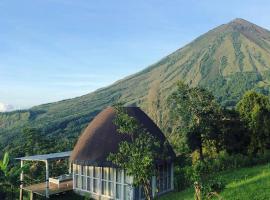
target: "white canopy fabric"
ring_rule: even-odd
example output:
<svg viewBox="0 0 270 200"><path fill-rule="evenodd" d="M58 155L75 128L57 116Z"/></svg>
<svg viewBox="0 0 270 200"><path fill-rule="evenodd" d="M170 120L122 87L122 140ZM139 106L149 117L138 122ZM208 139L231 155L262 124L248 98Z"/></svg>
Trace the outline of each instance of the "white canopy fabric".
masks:
<svg viewBox="0 0 270 200"><path fill-rule="evenodd" d="M18 160L29 161L48 161L61 159L70 157L72 151L66 151L68 152L63 152L47 154L39 155L28 156L19 158L14 158Z"/></svg>

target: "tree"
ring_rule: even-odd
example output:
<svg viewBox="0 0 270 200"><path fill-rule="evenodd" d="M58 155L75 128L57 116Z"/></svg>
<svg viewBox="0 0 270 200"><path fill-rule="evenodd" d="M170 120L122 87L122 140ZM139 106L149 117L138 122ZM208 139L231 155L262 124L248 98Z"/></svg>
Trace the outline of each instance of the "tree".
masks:
<svg viewBox="0 0 270 200"><path fill-rule="evenodd" d="M221 117L221 110L219 106L216 102L214 97L211 93L204 89L199 87L190 88L189 86L181 82L177 82L177 89L169 96L168 101L172 118L177 124L177 128L178 134L185 135L186 142L191 151L199 150L200 159L203 160L203 145L206 145L206 142L211 140L212 141L218 140L217 131L216 127L217 123Z"/></svg>
<svg viewBox="0 0 270 200"><path fill-rule="evenodd" d="M142 185L146 199L150 200L152 199L151 182L151 178L156 174L155 160L161 156L159 151L160 147L160 142L146 130L138 123L136 119L128 114L126 110L122 106L122 104L118 104L114 106L116 112L116 116L114 122L118 129L119 134L124 134L130 137L130 141L123 141L119 143L119 149L117 153L111 153L108 158L109 162L110 161L119 167L126 170L126 174L133 177L133 185L136 186Z"/></svg>
<svg viewBox="0 0 270 200"><path fill-rule="evenodd" d="M21 153L23 152L26 156L30 155L47 153L50 151L57 151L53 149L57 149L59 152L59 149L65 145L65 142L62 142L61 145L57 146L57 140L45 136L43 132L39 129L31 127L27 127L22 130L21 144L20 147L23 151L19 152Z"/></svg>
<svg viewBox="0 0 270 200"><path fill-rule="evenodd" d="M247 91L237 105L236 108L240 115L241 119L246 125L249 130L250 136L250 140L249 151L254 154L259 153L264 153L266 149L270 148L270 102L269 97L255 92L256 91Z"/></svg>
<svg viewBox="0 0 270 200"><path fill-rule="evenodd" d="M22 147L26 155L32 155L37 152L37 150L39 147L40 142L41 138L38 130L34 128L26 127L28 128L24 128L22 132L22 136L23 142Z"/></svg>
<svg viewBox="0 0 270 200"><path fill-rule="evenodd" d="M232 154L247 154L247 150L250 143L250 140L249 131L245 126L243 122L240 119L239 113L234 110L225 110L224 113L224 117L222 121L221 122L221 128L222 136L221 143L222 149L226 150L227 153Z"/></svg>

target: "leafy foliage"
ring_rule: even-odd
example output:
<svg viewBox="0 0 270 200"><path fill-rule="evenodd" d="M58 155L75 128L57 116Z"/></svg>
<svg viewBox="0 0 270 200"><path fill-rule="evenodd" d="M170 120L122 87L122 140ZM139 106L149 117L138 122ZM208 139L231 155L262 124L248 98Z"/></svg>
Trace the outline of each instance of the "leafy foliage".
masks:
<svg viewBox="0 0 270 200"><path fill-rule="evenodd" d="M142 185L147 199L152 199L151 183L151 179L154 174L155 176L155 162L158 157L160 152L158 150L160 146L160 143L142 127L141 128L139 124L134 117L128 115L128 114L121 105L114 106L117 111L117 115L114 122L118 128L119 134L126 134L131 137L131 141L124 141L119 143L119 149L117 153L109 155L108 159L122 169L125 169L128 175L133 177L133 184L136 186Z"/></svg>
<svg viewBox="0 0 270 200"><path fill-rule="evenodd" d="M221 126L220 126L222 134L221 137L221 145L223 150L226 150L226 152L232 155L233 154L242 154L246 155L248 152L247 146L250 144L250 139L249 130L245 127L245 123L243 123L240 119L239 113L233 110L226 110L222 113L224 114L224 118L221 122Z"/></svg>
<svg viewBox="0 0 270 200"><path fill-rule="evenodd" d="M241 100L237 105L237 109L240 114L241 118L245 121L250 131L250 136L251 142L249 147L251 152L257 154L255 153L261 152L261 153L265 152L265 150L270 148L270 101L269 97L257 93L253 91L250 91L245 94Z"/></svg>
<svg viewBox="0 0 270 200"><path fill-rule="evenodd" d="M182 82L178 82L176 91L172 93L168 100L171 108L172 119L180 123L177 128L178 134L185 134L187 139L187 144L191 151L199 150L200 155L200 159L203 159L203 146L208 144L209 141L213 141L218 139L218 132L215 128L216 123L220 116L220 109L213 96L206 90L198 87L192 88L189 87Z"/></svg>
<svg viewBox="0 0 270 200"><path fill-rule="evenodd" d="M10 187L11 189L11 199L13 199L14 188L19 186L18 185L20 184L19 177L19 176L22 171L24 171L28 170L29 165L26 165L23 167L22 168L13 166L11 165L10 160L9 153L5 152L4 156L2 160L0 160L0 172L1 172L3 173L2 177L0 173L0 197L2 194L1 191L5 192L3 193L5 194L7 190L8 191L7 187ZM2 195L4 196L6 196L6 195Z"/></svg>

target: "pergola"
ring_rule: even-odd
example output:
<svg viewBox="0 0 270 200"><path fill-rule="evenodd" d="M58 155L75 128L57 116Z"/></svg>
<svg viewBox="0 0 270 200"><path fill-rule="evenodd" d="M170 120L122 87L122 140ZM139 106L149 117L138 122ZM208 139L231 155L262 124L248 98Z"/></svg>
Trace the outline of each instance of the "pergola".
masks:
<svg viewBox="0 0 270 200"><path fill-rule="evenodd" d="M46 174L45 190L45 194L46 198L49 198L50 192L49 187L49 162L52 161L58 160L65 159L70 157L71 151L66 151L68 152L53 153L49 154L37 155L23 157L19 158L14 158L21 161L21 167L23 167L25 161L30 161L45 162L46 168ZM34 187L24 188L24 183L23 185L24 177L24 173L23 170L20 176L21 185L20 186L20 200L23 200L23 189L25 189L31 192L31 200L33 197L33 193L36 193L40 195L43 195L43 193L42 193L35 191L35 188L39 188L39 191L41 185L36 184L36 187ZM69 173L71 173L71 166L69 163ZM60 191L62 190L58 190L58 193ZM54 193L55 195L57 192L57 191Z"/></svg>

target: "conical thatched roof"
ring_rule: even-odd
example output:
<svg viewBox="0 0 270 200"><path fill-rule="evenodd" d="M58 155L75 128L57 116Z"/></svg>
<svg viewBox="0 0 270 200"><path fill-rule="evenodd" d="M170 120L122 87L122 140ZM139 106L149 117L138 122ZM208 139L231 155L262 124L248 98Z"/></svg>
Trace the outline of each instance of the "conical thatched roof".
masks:
<svg viewBox="0 0 270 200"><path fill-rule="evenodd" d="M109 166L112 166L112 163L106 160L110 152L114 153L118 151L118 145L121 141L126 140L131 140L128 136L118 133L116 127L113 122L116 115L114 108L108 107L96 116L92 122L88 126L78 140L72 153L70 158L71 162L83 165ZM157 138L162 145L165 141L165 137L161 131L156 125L140 108L136 107L126 107L127 111L129 115L137 119L140 124L151 134ZM174 159L175 155L171 147L167 144L166 159L170 160ZM160 150L162 151L164 147L162 146Z"/></svg>

